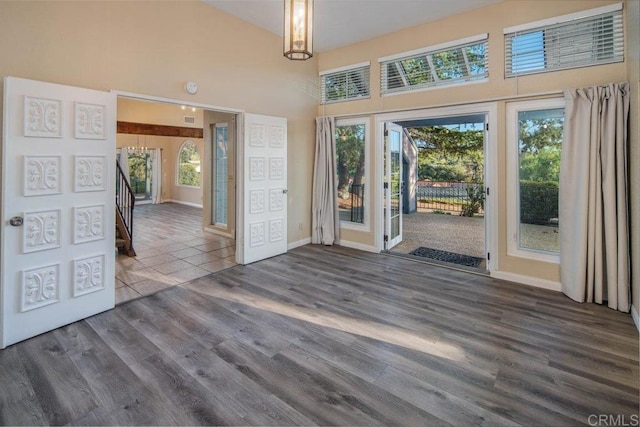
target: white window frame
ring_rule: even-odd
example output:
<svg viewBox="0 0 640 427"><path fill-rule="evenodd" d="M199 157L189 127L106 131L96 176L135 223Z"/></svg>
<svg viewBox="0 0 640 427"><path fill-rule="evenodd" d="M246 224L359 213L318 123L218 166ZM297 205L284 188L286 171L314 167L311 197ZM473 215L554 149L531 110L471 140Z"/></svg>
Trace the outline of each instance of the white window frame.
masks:
<svg viewBox="0 0 640 427"><path fill-rule="evenodd" d="M360 63L322 71L319 73L320 81L320 92L321 104L328 104L351 101L366 99L370 99L371 95L370 66L370 61ZM339 74L344 74L346 81L350 72L362 70L360 69L366 69L366 73L367 95L348 96L347 93L344 98L329 100L326 99L326 94L325 79L329 76Z"/></svg>
<svg viewBox="0 0 640 427"><path fill-rule="evenodd" d="M625 36L624 27L624 17L622 13L623 6L621 2L610 5L586 10L510 27L503 29L504 39L504 61L504 70L506 78L512 78L524 75L527 75L593 66L620 62L624 61L624 40ZM583 64L577 63L568 63L563 66L547 66L547 51L543 48L542 52L544 63L543 67L516 72L513 71L513 59L508 56L511 49L508 45L513 41L513 38L537 32L542 32L543 40L544 45L545 32L557 26L565 24L570 24L574 21L593 18L603 15L615 16L620 11L620 20L622 45L613 45L613 53L612 58Z"/></svg>
<svg viewBox="0 0 640 427"><path fill-rule="evenodd" d="M364 197L364 214L363 223L359 223L340 220L340 229L353 230L365 232L369 232L371 228L370 225L370 221L372 205L371 200L371 191L372 183L371 178L370 155L371 146L370 143L370 121L369 117L357 117L359 118L337 119L335 124L336 128L342 126L365 125L365 139L364 143L365 157L365 167L364 180L365 184Z"/></svg>
<svg viewBox="0 0 640 427"><path fill-rule="evenodd" d="M453 41L404 52L379 58L377 59L380 66L380 92L382 97L438 89L445 87L458 86L488 82L489 78L489 48L488 33L485 33ZM432 75L435 71L431 62L432 55L464 47L482 43L486 46L484 55L485 65L485 73L484 77L478 76L470 76L464 79L452 79L440 80L434 76L435 83L427 83L413 86L409 85L399 88L390 89L385 87L389 82L383 77L386 74L385 67L390 63L426 56L430 64L429 68ZM468 70L469 65L466 62Z"/></svg>
<svg viewBox="0 0 640 427"><path fill-rule="evenodd" d="M180 146L177 152L176 161L176 178L175 182L178 187L191 188L202 188L202 154L198 148L197 143L191 139L186 139ZM199 172L200 176L200 185L196 186L186 185L180 183L180 156L181 152L184 147L187 143L192 143L196 146L196 150L200 156L201 167L201 171Z"/></svg>
<svg viewBox="0 0 640 427"><path fill-rule="evenodd" d="M507 255L558 264L560 263L560 257L558 253L520 247L520 212L519 173L520 162L519 155L518 122L518 112L551 109L566 108L565 98L551 98L545 99L513 102L507 104L506 115L507 122L506 131L507 180Z"/></svg>

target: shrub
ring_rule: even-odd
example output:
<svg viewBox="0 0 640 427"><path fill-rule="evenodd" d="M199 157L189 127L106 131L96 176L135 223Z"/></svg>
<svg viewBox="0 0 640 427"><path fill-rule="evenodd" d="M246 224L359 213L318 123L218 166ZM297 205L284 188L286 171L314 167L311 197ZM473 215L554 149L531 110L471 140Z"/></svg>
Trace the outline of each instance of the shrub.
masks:
<svg viewBox="0 0 640 427"><path fill-rule="evenodd" d="M523 223L544 225L548 224L550 219L558 217L558 196L559 186L557 182L549 181L539 182L520 180L520 222Z"/></svg>
<svg viewBox="0 0 640 427"><path fill-rule="evenodd" d="M484 209L484 204L485 196L484 187L482 183L477 184L469 184L466 188L467 195L469 200L468 202L464 204L462 210L460 214L461 216L472 217L476 214L480 212L480 209Z"/></svg>

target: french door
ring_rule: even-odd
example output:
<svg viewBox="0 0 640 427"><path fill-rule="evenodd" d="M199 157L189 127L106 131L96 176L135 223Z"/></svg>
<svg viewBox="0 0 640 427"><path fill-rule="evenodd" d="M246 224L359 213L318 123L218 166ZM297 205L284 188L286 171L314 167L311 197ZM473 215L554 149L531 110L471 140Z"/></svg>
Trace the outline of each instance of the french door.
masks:
<svg viewBox="0 0 640 427"><path fill-rule="evenodd" d="M0 267L1 271L0 296L2 307L0 337L0 348L87 317L114 307L115 223L115 172L116 94L23 79L8 77L4 81L4 119L2 147L2 222Z"/></svg>
<svg viewBox="0 0 640 427"><path fill-rule="evenodd" d="M385 207L385 250L389 250L398 244L402 241L402 207L403 199L402 195L404 187L402 169L403 157L403 131L402 127L396 124L389 122L385 124L385 137L384 162L385 166L384 183Z"/></svg>

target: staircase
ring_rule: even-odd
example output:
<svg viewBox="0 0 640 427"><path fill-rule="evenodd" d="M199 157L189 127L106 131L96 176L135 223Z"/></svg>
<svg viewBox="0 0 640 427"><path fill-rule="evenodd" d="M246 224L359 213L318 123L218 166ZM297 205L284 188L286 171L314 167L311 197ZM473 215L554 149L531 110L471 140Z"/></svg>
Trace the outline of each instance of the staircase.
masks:
<svg viewBox="0 0 640 427"><path fill-rule="evenodd" d="M116 247L120 253L123 253L131 257L136 256L133 246L133 213L135 198L130 185L123 173L119 162L116 160L117 166L116 197Z"/></svg>

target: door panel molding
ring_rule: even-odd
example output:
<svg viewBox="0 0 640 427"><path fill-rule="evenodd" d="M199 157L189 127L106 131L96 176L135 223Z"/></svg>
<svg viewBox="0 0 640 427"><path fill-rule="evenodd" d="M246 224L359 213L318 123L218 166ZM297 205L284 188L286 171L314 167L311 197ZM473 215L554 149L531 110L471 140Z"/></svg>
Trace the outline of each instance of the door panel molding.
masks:
<svg viewBox="0 0 640 427"><path fill-rule="evenodd" d="M238 240L243 241L237 256L237 263L247 264L287 252L287 122L286 118L245 113L242 118L243 137L238 145L238 201L238 208L243 222L237 226Z"/></svg>
<svg viewBox="0 0 640 427"><path fill-rule="evenodd" d="M4 113L2 151L2 183L1 212L3 226L0 243L0 348L113 308L115 303L115 177L116 97L111 93L11 77L4 79Z"/></svg>

